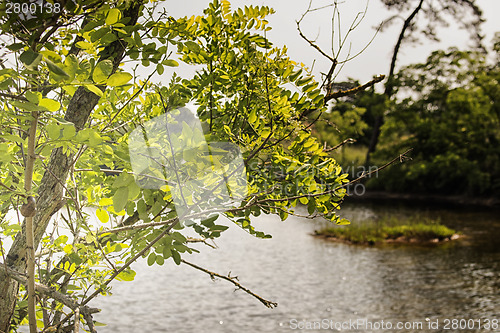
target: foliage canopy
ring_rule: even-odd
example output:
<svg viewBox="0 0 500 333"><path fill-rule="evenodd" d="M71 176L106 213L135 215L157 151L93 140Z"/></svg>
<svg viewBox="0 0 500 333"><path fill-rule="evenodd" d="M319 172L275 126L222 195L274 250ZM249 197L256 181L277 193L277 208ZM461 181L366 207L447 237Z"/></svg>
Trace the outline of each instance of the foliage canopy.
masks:
<svg viewBox="0 0 500 333"><path fill-rule="evenodd" d="M86 305L97 295L110 293L109 282L114 279L129 281L136 275L129 265L139 257L147 257L148 265L161 264L170 259L179 265L189 253L196 252L185 233L187 226L179 223L168 186L157 189L141 188L134 180L127 143L130 132L152 118L190 102L195 105L199 119L207 125L206 140L231 142L241 148L247 172L248 194L239 206L222 212L231 222L258 237L270 237L252 227L250 216L273 213L285 220L299 203L306 205L310 214L318 214L334 222L346 223L334 214L345 193L346 176L313 136L304 115L313 110L324 110L324 96L308 69L287 58L286 49L275 48L264 34L269 28L266 16L274 11L266 6L252 6L231 10L229 2L214 0L201 16L175 18L161 11L161 1L74 0L62 2L60 12L50 14L43 8L31 16L5 15L6 5L2 2L0 26L5 57L0 70L0 91L2 111L0 115L0 213L1 252L9 271L1 269L0 330L7 331L26 321L26 302L19 302L26 290L17 284L24 281L16 274L26 269L25 221L16 213L29 196L36 197L37 209L34 218L34 242L37 253L37 282L49 287L50 293L39 288L39 327L70 327L74 318L62 314L80 309L89 331L93 330L91 311ZM203 241L219 237L229 226L216 223L217 216L197 216L202 222L190 225ZM166 67L174 67L180 64L198 66L193 78L181 78L175 74L157 85L150 80L154 73L163 75ZM26 192L24 180L30 127L37 124L31 191Z"/></svg>

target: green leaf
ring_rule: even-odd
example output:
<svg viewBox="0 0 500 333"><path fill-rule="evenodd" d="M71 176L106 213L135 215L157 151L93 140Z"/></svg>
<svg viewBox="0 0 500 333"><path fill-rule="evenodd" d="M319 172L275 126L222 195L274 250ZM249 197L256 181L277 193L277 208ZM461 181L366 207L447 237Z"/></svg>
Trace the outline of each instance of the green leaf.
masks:
<svg viewBox="0 0 500 333"><path fill-rule="evenodd" d="M137 185L135 181L133 181L129 184L128 189L128 198L129 200L133 200L137 198L140 194L141 192L141 188Z"/></svg>
<svg viewBox="0 0 500 333"><path fill-rule="evenodd" d="M22 43L14 43L6 47L10 50L13 51L17 51L24 47L24 44Z"/></svg>
<svg viewBox="0 0 500 333"><path fill-rule="evenodd" d="M177 251L173 250L171 250L172 257L174 261L177 265L180 265L181 261L181 257L179 253Z"/></svg>
<svg viewBox="0 0 500 333"><path fill-rule="evenodd" d="M302 72L302 69L301 69L297 70L298 71L292 73L289 78L291 80L289 81L294 81L299 77Z"/></svg>
<svg viewBox="0 0 500 333"><path fill-rule="evenodd" d="M112 198L103 198L99 200L99 206L109 206L113 204L113 202Z"/></svg>
<svg viewBox="0 0 500 333"><path fill-rule="evenodd" d="M97 87L94 85L85 85L85 89L86 87L87 89L100 97L104 96L103 95L103 94L102 90Z"/></svg>
<svg viewBox="0 0 500 333"><path fill-rule="evenodd" d="M89 132L89 140L88 145L91 147L95 147L101 144L102 143L102 139L100 134L94 129L91 129Z"/></svg>
<svg viewBox="0 0 500 333"><path fill-rule="evenodd" d="M202 221L201 220L201 224L207 227L210 227L214 225L214 221L220 216L217 214L210 217L209 218Z"/></svg>
<svg viewBox="0 0 500 333"><path fill-rule="evenodd" d="M20 60L28 69L32 69L36 67L40 62L43 56L39 53L34 52L31 50L26 50L21 54L19 58Z"/></svg>
<svg viewBox="0 0 500 333"><path fill-rule="evenodd" d="M98 30L94 31L91 34L90 32L91 42L93 43L102 38L105 34L109 32L109 27L103 27Z"/></svg>
<svg viewBox="0 0 500 333"><path fill-rule="evenodd" d="M163 258L166 259L167 259L172 256L172 253L170 247L167 247L163 249Z"/></svg>
<svg viewBox="0 0 500 333"><path fill-rule="evenodd" d="M68 139L73 138L76 134L76 130L74 126L74 125L70 124L72 125L64 125L63 128L63 137L64 139Z"/></svg>
<svg viewBox="0 0 500 333"><path fill-rule="evenodd" d="M92 48L92 44L88 42L82 41L80 41L76 43L76 46L81 49L86 50Z"/></svg>
<svg viewBox="0 0 500 333"><path fill-rule="evenodd" d="M184 243L188 240L185 237L185 236L178 232L175 232L171 234L172 239L173 239L179 242L180 243Z"/></svg>
<svg viewBox="0 0 500 333"><path fill-rule="evenodd" d="M121 16L121 14L120 10L116 8L111 8L113 9L110 9L107 16L105 20L105 23L108 25L112 25L116 23L120 20Z"/></svg>
<svg viewBox="0 0 500 333"><path fill-rule="evenodd" d="M157 255L153 252L148 256L147 262L148 266L152 266L156 261L156 259Z"/></svg>
<svg viewBox="0 0 500 333"><path fill-rule="evenodd" d="M168 60L163 61L163 65L171 67L175 67L179 66L179 64L176 60L170 59L166 59Z"/></svg>
<svg viewBox="0 0 500 333"><path fill-rule="evenodd" d="M96 66L92 75L92 77L95 83L100 84L105 83L110 74L112 73L113 65L111 60L105 59L107 60L100 61Z"/></svg>
<svg viewBox="0 0 500 333"><path fill-rule="evenodd" d="M215 225L209 229L212 231L224 231L228 229L229 228L228 226L220 225Z"/></svg>
<svg viewBox="0 0 500 333"><path fill-rule="evenodd" d="M109 222L109 217L108 213L104 210L99 208L99 209L96 210L96 215L98 218L102 223L106 223Z"/></svg>
<svg viewBox="0 0 500 333"><path fill-rule="evenodd" d="M62 61L61 55L56 52L49 50L44 50L39 52L47 59L53 61L54 63L58 63Z"/></svg>
<svg viewBox="0 0 500 333"><path fill-rule="evenodd" d="M134 40L137 46L139 47L143 46L142 40L139 33L136 30L134 33Z"/></svg>
<svg viewBox="0 0 500 333"><path fill-rule="evenodd" d="M15 107L20 108L27 111L36 111L40 110L40 107L37 105L29 102L25 102L14 100L15 101L11 101L10 104Z"/></svg>
<svg viewBox="0 0 500 333"><path fill-rule="evenodd" d="M164 260L163 256L157 255L156 258L156 263L161 266L162 265L164 264Z"/></svg>
<svg viewBox="0 0 500 333"><path fill-rule="evenodd" d="M119 38L114 34L115 33L109 32L101 38L101 42L105 44L109 44L113 42Z"/></svg>
<svg viewBox="0 0 500 333"><path fill-rule="evenodd" d="M162 75L164 72L164 66L160 63L158 63L156 67L156 69L158 73L158 74Z"/></svg>
<svg viewBox="0 0 500 333"><path fill-rule="evenodd" d="M134 177L126 172L122 172L115 180L112 185L113 188L128 187L130 184L135 183L134 178Z"/></svg>
<svg viewBox="0 0 500 333"><path fill-rule="evenodd" d="M256 110L257 109L253 109L250 113L249 117L248 118L249 123L251 124L255 123L257 119Z"/></svg>
<svg viewBox="0 0 500 333"><path fill-rule="evenodd" d="M350 223L350 221L344 218L341 219L336 221L336 225L349 225Z"/></svg>
<svg viewBox="0 0 500 333"><path fill-rule="evenodd" d="M128 73L124 73L120 72L122 73L115 73L110 76L107 80L107 85L112 87L116 86L120 86L125 84L131 80L133 76Z"/></svg>
<svg viewBox="0 0 500 333"><path fill-rule="evenodd" d="M140 216L146 216L147 214L147 208L146 204L143 199L142 199L137 202L137 210L139 214L140 217L143 218Z"/></svg>
<svg viewBox="0 0 500 333"><path fill-rule="evenodd" d="M126 210L127 215L131 216L132 215L135 213L136 205L134 201L129 201L127 205ZM130 190L129 191L130 193Z"/></svg>
<svg viewBox="0 0 500 333"><path fill-rule="evenodd" d="M310 77L307 77L297 80L296 84L297 86L301 86L306 84L313 80L313 78L309 76Z"/></svg>
<svg viewBox="0 0 500 333"><path fill-rule="evenodd" d="M128 199L128 187L121 187L119 188L118 188L113 197L113 205L114 209L117 213L123 211L127 203Z"/></svg>
<svg viewBox="0 0 500 333"><path fill-rule="evenodd" d="M186 43L185 41L185 45L191 52L198 53L199 53L200 49L200 46L195 42L191 41L187 41Z"/></svg>
<svg viewBox="0 0 500 333"><path fill-rule="evenodd" d="M52 99L44 98L42 98L39 103L39 106L46 108L48 111L53 112L57 111L60 109L61 105L59 102Z"/></svg>
<svg viewBox="0 0 500 333"><path fill-rule="evenodd" d="M25 96L28 100L30 102L34 104L38 104L40 99L39 96L40 98L39 94L41 95L40 93L36 93L28 90L27 92L26 90Z"/></svg>
<svg viewBox="0 0 500 333"><path fill-rule="evenodd" d="M123 271L119 273L116 277L117 280L122 281L133 281L136 275L136 272L129 268L128 268Z"/></svg>
<svg viewBox="0 0 500 333"><path fill-rule="evenodd" d="M316 204L315 200L311 199L312 200L309 200L308 206L307 210L308 208L308 213L312 215L316 210Z"/></svg>
<svg viewBox="0 0 500 333"><path fill-rule="evenodd" d="M50 123L45 127L47 131L50 140L56 140L60 137L60 133L61 127L57 124L53 122L51 123Z"/></svg>
<svg viewBox="0 0 500 333"><path fill-rule="evenodd" d="M69 78L69 75L60 67L54 63L50 60L49 59L45 59L47 66L52 73L58 76Z"/></svg>

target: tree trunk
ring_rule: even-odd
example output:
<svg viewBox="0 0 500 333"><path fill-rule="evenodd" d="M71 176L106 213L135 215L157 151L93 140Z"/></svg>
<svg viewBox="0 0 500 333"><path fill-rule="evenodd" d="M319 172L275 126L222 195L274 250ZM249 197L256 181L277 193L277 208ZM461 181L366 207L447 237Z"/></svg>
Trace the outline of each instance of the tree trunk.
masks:
<svg viewBox="0 0 500 333"><path fill-rule="evenodd" d="M37 211L33 220L34 228L34 247L36 251L51 218L64 204L62 199L63 193L63 187L61 183L65 183L75 156L71 153L64 154L61 147L52 151L51 156L37 192ZM68 106L64 119L74 124L77 130L83 129L93 109L99 101L99 96L81 86L77 89ZM10 321L15 308L18 294L18 282L10 278L6 270L0 269L0 331L10 332ZM26 226L24 221L22 227L22 231L18 233L7 255L5 264L10 268L23 273L26 269L26 244L25 240ZM114 64L112 74L116 71L124 56L126 46L118 39L105 48L102 52L99 60L111 59ZM123 17L130 17L129 25L136 24L142 4L144 0L137 0L132 2L127 10L123 12ZM102 91L106 87L101 87Z"/></svg>
<svg viewBox="0 0 500 333"><path fill-rule="evenodd" d="M420 0L418 5L408 17L405 21L394 49L393 53L389 72L385 89L384 94L387 100L391 99L393 94L394 82L394 75L395 67L399 51L406 32L415 17L421 9L423 4L424 0ZM384 115L382 114L376 116L375 119L372 133L365 162L365 165L368 166L370 162L370 155L375 151L378 141L380 134L380 129L384 122Z"/></svg>

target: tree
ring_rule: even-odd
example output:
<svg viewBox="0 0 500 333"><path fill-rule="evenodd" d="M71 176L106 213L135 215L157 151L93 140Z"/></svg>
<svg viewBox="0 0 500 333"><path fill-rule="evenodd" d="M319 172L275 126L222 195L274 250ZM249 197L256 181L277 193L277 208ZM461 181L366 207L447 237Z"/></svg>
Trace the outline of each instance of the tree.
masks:
<svg viewBox="0 0 500 333"><path fill-rule="evenodd" d="M3 263L0 267L0 331L9 332L25 320L28 306L31 332L38 326L65 331L78 324L81 315L90 332L94 331L90 301L100 294L108 294L111 280L133 280L132 262L147 256L149 264L162 264L169 259L201 269L185 260L185 253L197 252L188 244L219 237L228 226L214 223L222 213L237 226L258 237L270 237L252 227L250 216L273 213L285 220L299 203L307 205L309 213L340 224L348 223L334 214L345 193L346 175L312 135L304 116L312 110L322 111L331 95L325 96L305 67L288 58L284 50L273 46L262 33L269 29L265 16L273 12L271 8L248 6L231 12L229 1L214 0L200 17L173 18L160 9L160 1L126 0L74 0L46 2L24 7L15 1L1 3L1 29L6 57L0 72L0 93L3 109L0 130L0 170L2 177L0 199ZM246 179L246 193L236 205L212 211L177 212L175 186L191 208L202 205L197 196L162 174L154 177L164 185L156 188L139 186L141 178L151 174L137 174L127 146L132 132L160 116L174 115L189 101L195 103L200 121L208 124L202 141L227 143L242 150ZM233 188L222 157L232 152L223 145L213 144L209 156L202 156L202 150L186 151L185 155L171 154L167 162L181 157L186 178L191 170L197 170L199 161L208 161L223 170L207 191L213 193L226 183L228 191ZM173 75L168 84L153 84L150 80L154 73L163 74L166 66L176 66L180 63L200 66L195 76L189 79ZM193 142L195 134L185 121L175 139ZM277 305L250 291L231 278L225 278L270 307ZM159 165L152 172L168 168L165 160L156 161L151 155L145 157ZM190 239L182 234L189 227L200 235L200 239ZM94 225L89 220L94 214L102 224ZM14 240L8 251L3 245L8 238ZM141 70L150 74L142 79L137 75ZM35 322L35 310L43 319ZM172 147L174 139L169 136L168 144ZM17 218L9 218L12 211ZM27 295L27 302L19 302Z"/></svg>
<svg viewBox="0 0 500 333"><path fill-rule="evenodd" d="M393 171L390 179L382 175L378 180L386 189L393 190L430 193L498 196L500 188L500 116L498 100L500 93L498 86L499 73L498 60L494 63L488 62L488 56L480 52L452 49L448 51L436 51L431 54L425 63L412 65L402 69L395 77L395 88L404 98L395 103L393 112L382 128L381 149L375 156L389 156L396 151L413 146L413 161Z"/></svg>
<svg viewBox="0 0 500 333"><path fill-rule="evenodd" d="M459 22L462 28L470 33L472 38L476 42L478 49L482 48L481 42L480 25L483 21L482 17L482 13L475 0L445 0L433 1L419 0L411 1L389 0L383 0L384 5L390 9L395 9L399 12L411 10L409 14L404 21L392 54L392 57L385 87L384 94L389 101L394 96L394 76L396 68L396 64L402 44L406 41L414 41L418 40L417 34L422 34L426 37L432 40L438 40L436 28L440 25L448 26L447 16L449 16L457 22ZM366 165L370 164L370 155L375 151L378 141L380 133L380 129L384 122L384 112L376 114L374 118L373 127L366 157ZM388 20L392 21L396 16Z"/></svg>

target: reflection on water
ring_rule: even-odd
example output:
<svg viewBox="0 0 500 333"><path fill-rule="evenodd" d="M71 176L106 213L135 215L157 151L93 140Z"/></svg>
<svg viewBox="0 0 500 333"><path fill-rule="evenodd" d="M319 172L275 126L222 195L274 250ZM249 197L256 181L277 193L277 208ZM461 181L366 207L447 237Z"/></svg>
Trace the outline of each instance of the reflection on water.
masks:
<svg viewBox="0 0 500 333"><path fill-rule="evenodd" d="M258 240L237 228L230 228L217 243L220 249L203 248L200 254L187 255L185 259L222 274L237 275L242 284L265 298L280 303L276 309L267 309L258 301L225 281L211 281L209 276L184 265L178 267L170 261L163 266L148 267L143 261L135 264L137 274L135 282L114 284L114 296L98 298L92 305L103 309L94 319L107 323L108 327L99 327L99 332L284 332L309 322L328 320L339 322L361 319L366 319L376 325L383 319L385 323L410 322L423 323L423 329L392 330L410 332L441 332L446 319L499 319L500 307L500 219L493 212L445 210L435 209L418 213L441 216L441 222L468 235L465 239L439 246L392 246L369 247L334 243L311 237L310 233L321 226L322 222L290 218L285 223L272 216L260 217L254 221L257 228L273 235L273 240ZM342 210L345 216L361 215L367 217L389 211L405 214L416 214L415 209L357 204L344 206ZM440 330L427 329L426 318L431 321L439 320ZM348 332L380 332L388 330L368 330L360 328ZM460 330L470 332L481 330Z"/></svg>

